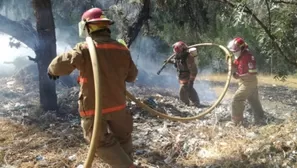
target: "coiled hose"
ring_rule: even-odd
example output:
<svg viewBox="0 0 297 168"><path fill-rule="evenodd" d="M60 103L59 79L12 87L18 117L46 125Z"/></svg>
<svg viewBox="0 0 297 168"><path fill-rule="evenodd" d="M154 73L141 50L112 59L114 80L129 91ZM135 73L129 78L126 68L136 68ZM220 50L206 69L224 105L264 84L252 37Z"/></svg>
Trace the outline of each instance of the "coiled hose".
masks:
<svg viewBox="0 0 297 168"><path fill-rule="evenodd" d="M224 47L224 46L212 43L200 43L202 44L197 44L190 46L189 47L189 48L203 46L216 46L220 48L224 51L226 55L226 59L228 63L228 73L226 82L223 91L215 103L205 111L195 116L191 117L180 117L170 116L163 113L157 111L151 108L147 105L136 99L132 94L127 91L126 90L126 95L130 100L134 101L137 105L141 107L147 111L162 118L167 119L174 121L179 121L184 122L199 119L203 117L207 114L211 112L221 101L225 95L228 89L230 83L232 72L232 57L228 50Z"/></svg>
<svg viewBox="0 0 297 168"><path fill-rule="evenodd" d="M95 47L93 42L92 38L87 36L86 41L88 45L92 63L94 81L95 91L95 114L94 119L95 117L92 136L87 158L84 165L84 168L91 168L97 146L96 145L98 141L100 133L101 121L101 115L102 117L101 108L101 102L102 96L100 81L100 73L98 61ZM228 63L228 73L225 85L223 91L215 103L209 108L205 111L195 116L191 117L176 117L167 115L163 113L157 111L151 108L147 105L138 100L128 91L126 91L126 97L135 102L139 106L149 112L162 118L167 119L174 121L179 121L184 122L199 119L203 117L207 114L211 112L221 101L225 95L228 89L230 83L232 72L231 73L232 67L232 58L229 52L224 46L212 43L200 43L202 44L197 44L190 46L188 48L203 46L216 46L222 49L226 55L226 59Z"/></svg>

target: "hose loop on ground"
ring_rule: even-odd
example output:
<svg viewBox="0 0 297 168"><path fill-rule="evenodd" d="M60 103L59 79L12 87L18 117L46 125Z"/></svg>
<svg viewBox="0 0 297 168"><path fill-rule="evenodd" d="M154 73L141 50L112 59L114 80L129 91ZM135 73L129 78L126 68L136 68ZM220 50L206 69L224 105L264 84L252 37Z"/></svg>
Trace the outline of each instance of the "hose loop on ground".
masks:
<svg viewBox="0 0 297 168"><path fill-rule="evenodd" d="M155 110L150 107L134 97L130 92L126 91L126 95L129 99L133 101L140 107L141 107L147 111L154 115L156 115L162 118L167 119L174 121L179 121L184 122L193 120L200 119L215 109L219 104L221 102L227 91L229 86L232 74L232 56L230 53L224 46L212 43L199 43L201 44L196 44L188 47L190 48L194 47L209 46L216 46L223 50L225 54L228 65L228 72L226 81L223 92L221 94L213 105L203 112L195 116L191 117L182 117L170 116Z"/></svg>
<svg viewBox="0 0 297 168"><path fill-rule="evenodd" d="M91 141L90 146L86 160L84 164L84 168L91 168L97 146L97 144L99 137L101 128L102 116L101 110L102 108L101 102L102 98L101 84L100 77L100 73L98 60L94 43L91 37L86 37L86 41L88 45L92 63L94 81L95 91L95 112L93 129ZM232 59L231 55L227 49L223 46L217 44L211 43L202 43L200 44L196 44L188 47L191 48L191 47L210 46L217 46L222 49L225 53L228 64L228 73L225 86L223 91L217 100L210 108L196 116L190 117L184 117L186 118L180 117L170 116L163 113L157 111L151 108L134 97L130 92L126 91L126 96L133 101L139 106L151 113L165 119L168 119L174 121L179 121L184 122L193 120L200 119L213 110L221 101L225 95L228 89L230 83L231 77L231 73Z"/></svg>

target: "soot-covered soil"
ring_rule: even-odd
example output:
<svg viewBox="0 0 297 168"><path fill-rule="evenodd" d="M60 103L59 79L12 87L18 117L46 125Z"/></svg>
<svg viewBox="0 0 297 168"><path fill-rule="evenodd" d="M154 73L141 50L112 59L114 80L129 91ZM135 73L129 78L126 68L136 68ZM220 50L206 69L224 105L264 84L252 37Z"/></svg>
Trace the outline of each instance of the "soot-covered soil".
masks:
<svg viewBox="0 0 297 168"><path fill-rule="evenodd" d="M206 167L210 168L221 167L297 167L297 132L296 119L297 89L270 85L260 85L259 90L261 101L267 117L265 126L253 126L252 110L247 106L245 113L246 125L239 127L233 127L225 124L230 120L230 105L232 96L237 86L232 83L227 94L219 106L211 113L202 119L183 123L166 120L152 115L136 106L134 102L127 101L128 109L132 112L134 119L133 141L135 149L135 162L150 167L170 168L197 167ZM58 113L52 112L42 112L38 107L37 81L33 77L13 76L0 79L0 97L1 101L0 112L1 119L0 124L1 131L0 140L0 166L5 167L50 167L57 168L81 166L87 154L88 147L82 136L77 109L77 99L78 87L67 88L59 81L57 89L60 108ZM197 108L193 106L184 106L178 99L178 89L176 85L163 82L146 84L137 82L133 85L129 85L127 89L142 101L151 98L156 102L156 109L169 115L186 117L197 115L207 108ZM224 87L224 82L198 81L195 86L203 104L210 105L215 101ZM93 167L107 167L96 159ZM170 82L175 81L170 78Z"/></svg>

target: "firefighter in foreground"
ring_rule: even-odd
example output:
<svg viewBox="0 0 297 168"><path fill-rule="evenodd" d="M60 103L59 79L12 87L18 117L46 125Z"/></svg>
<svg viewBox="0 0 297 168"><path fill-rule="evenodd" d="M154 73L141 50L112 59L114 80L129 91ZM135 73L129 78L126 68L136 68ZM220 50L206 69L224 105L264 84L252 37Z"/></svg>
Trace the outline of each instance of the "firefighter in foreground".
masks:
<svg viewBox="0 0 297 168"><path fill-rule="evenodd" d="M235 59L233 63L233 77L239 80L239 87L235 93L232 103L232 121L231 123L235 125L242 124L243 120L243 113L245 106L244 104L247 99L253 110L254 120L255 124L264 124L264 112L261 104L259 99L258 90L258 84L257 75L256 62L255 58L249 50L247 45L243 39L238 37L229 42L228 46L227 46L229 50L234 54Z"/></svg>
<svg viewBox="0 0 297 168"><path fill-rule="evenodd" d="M101 75L103 95L102 105L103 123L97 151L100 158L114 168L134 168L132 154L132 142L131 135L133 127L132 115L126 109L126 100L125 93L126 87L125 82L134 82L136 78L138 71L132 59L129 51L126 47L115 40L111 39L111 33L109 27L113 22L105 17L100 8L93 8L86 11L82 16L81 21L86 27L95 44ZM81 117L81 125L83 130L84 138L90 143L94 118L95 104L94 83L91 60L86 42L82 42L77 44L74 49L56 57L50 64L48 70L48 74L51 79L56 79L60 76L64 75L68 75L75 69L79 70L79 74L78 81L80 85L80 89L78 101L79 105L79 113Z"/></svg>
<svg viewBox="0 0 297 168"><path fill-rule="evenodd" d="M194 57L197 56L197 53L193 51L194 52L189 53L188 47L184 42L180 41L172 45L173 49L173 50L176 55L173 59L169 62L174 64L174 65L177 69L179 82L180 84L179 96L181 101L187 105L190 105L190 100L195 106L200 107L200 101L197 93L194 87L193 88L194 83L197 73L197 66L195 63Z"/></svg>

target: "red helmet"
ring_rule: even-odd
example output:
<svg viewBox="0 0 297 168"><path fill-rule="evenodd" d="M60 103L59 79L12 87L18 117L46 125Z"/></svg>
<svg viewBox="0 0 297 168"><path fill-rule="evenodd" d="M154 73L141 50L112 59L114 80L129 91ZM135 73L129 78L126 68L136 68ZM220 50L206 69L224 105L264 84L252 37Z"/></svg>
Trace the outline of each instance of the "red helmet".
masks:
<svg viewBox="0 0 297 168"><path fill-rule="evenodd" d="M245 42L242 38L238 37L236 38L235 38L231 41L229 42L227 48L228 46L228 48L231 52L235 52L246 49L248 48L247 42L246 44Z"/></svg>
<svg viewBox="0 0 297 168"><path fill-rule="evenodd" d="M175 53L179 53L183 51L189 47L184 43L185 42L179 41L177 42L172 45L173 49L173 50Z"/></svg>
<svg viewBox="0 0 297 168"><path fill-rule="evenodd" d="M104 22L108 22L108 24L113 24L113 21L107 18L106 17L103 12L100 8L92 8L88 10L83 13L81 20L82 20L88 23Z"/></svg>

